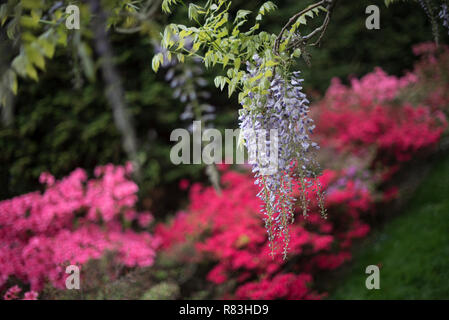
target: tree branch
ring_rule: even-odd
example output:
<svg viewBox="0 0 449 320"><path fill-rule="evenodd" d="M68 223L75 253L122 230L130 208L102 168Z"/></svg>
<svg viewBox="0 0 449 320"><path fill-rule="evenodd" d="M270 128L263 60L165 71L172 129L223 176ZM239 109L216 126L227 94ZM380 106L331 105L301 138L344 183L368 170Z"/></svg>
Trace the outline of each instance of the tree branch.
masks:
<svg viewBox="0 0 449 320"><path fill-rule="evenodd" d="M275 41L273 50L276 55L279 55L279 49L280 43L282 39L283 34L297 21L297 19L306 13L320 6L327 4L326 9L327 11L325 19L322 25L314 30L309 34L296 40L293 44L289 45L289 48L293 48L299 45L305 46L309 40L315 36L316 34L320 33L319 39L311 45L315 45L319 44L325 32L330 21L331 16L337 0L322 0L304 9L290 18L286 25L282 28Z"/></svg>

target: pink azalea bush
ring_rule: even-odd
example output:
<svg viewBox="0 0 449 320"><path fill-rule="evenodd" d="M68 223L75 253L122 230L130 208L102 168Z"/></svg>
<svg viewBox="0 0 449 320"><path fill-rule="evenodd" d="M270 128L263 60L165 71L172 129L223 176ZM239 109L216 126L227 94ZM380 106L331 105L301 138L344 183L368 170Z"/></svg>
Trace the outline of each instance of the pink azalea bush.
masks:
<svg viewBox="0 0 449 320"><path fill-rule="evenodd" d="M156 234L161 237L163 250L174 250L185 245L187 241L193 241L198 255L194 258L190 255L185 256L186 261L209 259L216 263L207 275L207 280L217 285L233 280L238 284L234 297L244 299L313 299L321 296L309 288L317 271L335 269L351 257L349 250L354 239L361 238L369 232L369 226L360 220L360 216L370 211L373 198L369 188L368 179L360 177L360 173L356 170L341 172L325 170L319 181L327 192L326 205L329 211L329 220L322 220L315 195L310 194L311 212L306 220L299 213L296 223L291 226L291 235L289 254L296 262L293 267L293 272L284 272L288 261L282 260L282 255L271 257L265 229L259 213L261 202L256 196L257 188L248 174L224 170L221 181L225 187L220 195L212 188L194 184L190 191L190 204L187 212L179 212L170 225L157 225Z"/></svg>
<svg viewBox="0 0 449 320"><path fill-rule="evenodd" d="M343 85L338 79L334 79L323 100L315 106L318 111L317 122L317 132L323 136L322 145L336 147L339 151L348 150L359 153L367 150L365 146L372 146L376 148L379 159L393 161L409 161L414 154L436 146L447 125L446 119L443 112L427 104L421 104L414 106L408 102L401 102L395 101L401 89L416 83L418 77L413 74L400 78L389 76L379 68L359 80L353 79L349 87Z"/></svg>
<svg viewBox="0 0 449 320"><path fill-rule="evenodd" d="M432 42L417 45L413 49L414 53L422 58L416 63L414 72L417 76L419 80L419 85L416 85L411 88L413 94L417 95L422 102L433 110L442 110L448 116L449 107L449 91L446 84L449 82L449 75L447 71L449 68L449 47L444 45L437 46Z"/></svg>
<svg viewBox="0 0 449 320"><path fill-rule="evenodd" d="M19 295L20 294L22 290L18 285L13 286L7 290L3 297L4 300L17 300L20 298ZM37 300L38 296L38 293L34 291L29 291L24 293L23 298L20 300Z"/></svg>
<svg viewBox="0 0 449 320"><path fill-rule="evenodd" d="M45 191L30 193L0 202L0 288L4 287L9 279L14 278L29 286L34 291L40 291L47 281L57 288L65 288L65 265L76 264L81 266L91 259L98 259L108 251L116 252L117 262L129 267L149 266L153 264L159 240L147 232L139 232L123 228L122 221L132 222L136 220L145 225L151 222L151 215L147 212L138 212L134 209L137 199L138 186L128 178L132 168L128 165L126 167L107 165L95 169L95 178L89 180L85 171L78 168L66 177L58 181L48 173L43 173L39 179L45 184ZM9 297L18 296L14 290L4 295ZM31 298L31 294L25 296Z"/></svg>

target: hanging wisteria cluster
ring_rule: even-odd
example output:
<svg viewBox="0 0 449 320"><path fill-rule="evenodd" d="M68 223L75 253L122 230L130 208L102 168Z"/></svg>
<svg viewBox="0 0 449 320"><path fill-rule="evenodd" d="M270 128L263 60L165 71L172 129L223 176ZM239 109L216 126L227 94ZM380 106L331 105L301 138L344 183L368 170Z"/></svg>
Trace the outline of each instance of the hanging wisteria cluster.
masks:
<svg viewBox="0 0 449 320"><path fill-rule="evenodd" d="M429 18L430 20L432 17L432 15L427 5L427 1L425 0L418 0L419 3L422 8L425 12L426 14Z"/></svg>
<svg viewBox="0 0 449 320"><path fill-rule="evenodd" d="M164 57L162 60L161 66L166 69L165 79L173 90L173 98L178 100L185 105L184 111L180 116L181 120L190 122L187 129L193 133L193 124L192 120L202 121L202 129L213 127L213 121L215 118L215 107L207 102L211 95L205 88L208 84L204 76L204 71L201 65L201 59L197 58L190 59L188 63L179 63L178 59L174 57L168 58L169 51L157 43L153 46L156 53L162 53ZM216 190L220 192L219 174L214 164L206 166L206 173ZM192 39L186 38L184 42L184 48L191 51L192 45Z"/></svg>
<svg viewBox="0 0 449 320"><path fill-rule="evenodd" d="M448 5L446 4L442 4L441 7L441 9L439 13L439 18L442 19L443 23L443 26L447 28L449 33L449 14Z"/></svg>
<svg viewBox="0 0 449 320"><path fill-rule="evenodd" d="M204 122L204 127L211 127L210 121L215 120L215 107L206 102L210 97L210 93L204 89L207 85L207 81L204 77L204 71L201 65L200 59L196 58L189 60L189 63L181 63L174 57L168 58L168 50L157 43L153 46L156 53L162 53L164 56L161 66L166 69L165 79L173 90L173 97L185 105L184 112L180 115L180 119L184 121L200 120ZM184 45L186 50L190 50L192 46L192 40L187 38ZM189 129L192 130L191 123Z"/></svg>
<svg viewBox="0 0 449 320"><path fill-rule="evenodd" d="M283 252L285 257L288 247L289 238L288 225L294 221L293 206L297 199L292 196L293 187L299 187L303 214L307 217L309 202L308 192L312 190L316 192L323 216L325 215L320 187L315 178L318 165L313 154L319 147L316 143L311 141L310 136L315 126L312 119L308 117L309 109L307 97L302 91L300 72L295 72L287 78L279 74L273 75L269 88L265 94L254 92L249 93L252 102L252 106L241 109L239 118L242 135L249 153L253 172L256 179L255 183L261 188L258 196L264 203L262 210L273 255L277 248L277 244L279 239L284 243ZM254 77L259 72L265 72L260 67L263 63L257 55L253 57L255 65L248 64L248 77ZM272 160L276 160L276 170L267 170L267 166L273 165ZM257 155L251 160L251 154Z"/></svg>
<svg viewBox="0 0 449 320"><path fill-rule="evenodd" d="M418 0L419 4L423 9L428 17L432 25L434 36L437 43L439 38L438 31L438 18L442 21L442 25L449 30L449 17L448 4L446 0L437 1L425 0Z"/></svg>
<svg viewBox="0 0 449 320"><path fill-rule="evenodd" d="M254 13L249 10L231 11L232 0L211 0L205 4L189 3L188 16L194 25L172 24L167 25L162 34L161 46L170 53L168 58L173 57L181 61L188 58L199 57L206 68L221 66L224 70L223 74L215 77L214 84L223 91L226 87L229 98L234 93L238 93L238 100L243 107L240 114L241 135L239 141L246 144L255 176L256 183L260 188L259 197L265 202L262 208L273 255L277 250L278 239L284 243L284 258L287 252L289 240L289 225L293 220L293 205L297 200L292 196L298 191L304 215L308 215L310 196L308 192L316 194L324 216L323 203L316 177L318 166L314 158L314 151L318 149L318 145L312 142L309 137L314 127L313 121L308 117L308 101L302 90L299 72L290 73L289 68L297 58L301 57L309 61L305 46L309 40L317 40L312 45L317 45L322 38L330 19L335 0L321 0L305 8L290 19L278 35L261 30L261 22L265 16L277 8L273 1L266 1ZM300 37L299 30L311 20L319 17L322 12L326 12L322 25L307 35ZM153 57L152 66L155 71L164 64L166 57L161 51ZM169 13L178 1L164 0L162 6L164 11ZM192 40L192 47L186 50L186 43ZM245 62L249 67L244 71ZM273 137L271 130L275 130Z"/></svg>

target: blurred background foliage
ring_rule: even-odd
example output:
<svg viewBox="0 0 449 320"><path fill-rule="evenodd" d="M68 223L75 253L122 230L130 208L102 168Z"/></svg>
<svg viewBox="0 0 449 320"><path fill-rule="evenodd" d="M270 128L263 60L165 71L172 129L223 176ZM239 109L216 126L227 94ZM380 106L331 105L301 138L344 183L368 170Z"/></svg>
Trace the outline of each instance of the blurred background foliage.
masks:
<svg viewBox="0 0 449 320"><path fill-rule="evenodd" d="M94 53L95 42L83 34L86 52L92 54L94 82L89 80L77 47L69 40L66 49L56 50L55 55L47 64L45 72L39 72L39 81L20 80L10 123L0 123L0 200L41 188L37 178L42 172L49 171L57 178L62 178L78 167L86 169L90 175L96 166L108 163L123 164L129 159L122 146L122 137L114 121L113 113L105 95L105 84L100 75L99 57ZM160 221L170 216L188 203L187 190L179 185L190 184L185 179L209 184L203 165L172 165L170 159L170 134L174 128L190 127L191 119L182 119L188 101L173 96L180 84L167 79L168 67L155 74L151 69L151 60L157 48L159 28L173 21L187 24L185 7L170 16L158 12L149 23L151 29L143 33L121 34L111 30L110 39L114 52L114 59L123 82L126 104L132 117L138 140L138 155L143 177L139 184L141 206L151 210ZM378 66L391 75L401 75L412 68L416 60L411 46L433 39L432 28L422 8L414 1L393 3L387 10L382 1L341 1L320 47L310 49L311 67L299 59L297 69L302 71L306 91L315 103L320 100L333 77L340 77L345 84L352 76L362 77ZM446 292L447 285L436 291L431 288L446 277L447 232L443 214L448 205L446 200L448 167L445 163L437 167L435 172L414 197L408 222L397 220L387 229L377 232L371 240L377 243L357 258L362 262L351 265L352 277L342 291L337 291L331 298L361 297L358 285L364 281L358 273L363 265L379 262L394 268L382 286L392 288L397 279L406 279L401 287L425 288L421 293L410 291L414 297L434 298ZM86 287L81 291L59 291L49 286L40 297L57 298L173 299L183 297L198 299L224 296L237 287L236 277L215 288L205 275L217 264L215 258L185 264L183 257L195 257L195 237L179 251L161 251L153 267L131 270L113 263L111 255L92 261L86 266ZM202 102L216 107L214 125L217 129L238 128L237 111L240 107L235 96L230 99L214 87L213 80L221 69L201 70L206 85L199 89L210 93L210 97L200 97ZM264 21L263 29L277 33L289 18L312 1L306 0L274 0L280 9ZM365 8L374 2L381 8L381 30L365 29ZM435 83L428 79L403 99L409 102L422 101ZM0 76L5 68L1 60L11 60L15 53L6 45L6 29L0 29ZM243 9L255 10L264 2L233 0L232 12ZM341 167L349 161L328 155L323 167ZM349 225L340 206L335 206L334 225ZM389 212L381 209L381 216L363 217L376 227ZM318 288L331 292L335 283L324 277ZM389 185L369 186L376 189L376 199L387 194ZM401 270L402 263L411 251L417 260ZM431 280L425 287L420 277L422 269ZM406 296L404 292L388 290L389 297ZM248 199L239 197L226 200L242 203ZM221 239L216 246L221 250L225 243ZM191 61L184 70L198 66ZM167 234L178 235L177 229L171 229ZM222 205L223 213L215 216L229 216ZM105 4L123 0L103 0ZM366 163L374 161L368 153ZM217 210L213 205L203 211ZM264 253L256 248L254 256ZM243 244L251 239L243 235ZM307 257L301 252L295 259ZM214 203L209 196L204 203ZM339 205L344 206L348 200L343 199ZM409 175L410 171L405 167L404 174ZM238 250L247 251L244 244ZM69 30L69 37L76 35ZM448 76L443 73L445 84Z"/></svg>
<svg viewBox="0 0 449 320"><path fill-rule="evenodd" d="M0 198L4 199L36 189L39 173L49 171L59 179L78 166L91 171L95 166L110 162L119 164L126 162L126 156L121 147L121 137L113 122L112 113L104 97L103 85L100 80L93 82L85 80L80 76L79 61L74 60L66 51L57 50L55 56L49 63L39 82L21 81L13 112L13 122L8 125L2 124L0 128L0 185ZM172 97L174 89L164 79L164 71L154 75L151 69L151 59L154 53L153 39L139 34L119 34L110 32L116 60L126 93L125 97L136 129L143 174L140 190L143 195L151 194L151 200L144 205L152 208L158 216L158 208L164 208L164 215L178 207L175 200L180 195L177 186L181 177L189 177L198 180L206 179L202 165L175 166L169 161L170 133L173 129L189 125L179 117L185 105ZM380 66L388 73L398 75L411 68L413 63L412 45L432 38L432 31L424 13L416 3L395 3L387 9L380 0L378 4L381 9L381 30L369 30L365 29L365 8L374 1L341 1L334 15L321 48L311 49L312 63L310 68L302 61L298 61L298 69L302 70L305 81L305 89L313 98L319 97L329 85L331 77L339 77L345 80L351 75L360 76ZM205 72L205 77L209 83L206 89L213 94L208 102L216 107L217 116L214 125L218 128L236 128L238 104L235 97L231 100L213 87L213 74ZM276 0L279 9L265 21L264 27L274 32L279 31L288 18L312 1ZM172 19L186 24L182 11L168 17L160 13L154 17L156 24L164 24ZM261 3L238 0L233 3L234 8L257 8Z"/></svg>

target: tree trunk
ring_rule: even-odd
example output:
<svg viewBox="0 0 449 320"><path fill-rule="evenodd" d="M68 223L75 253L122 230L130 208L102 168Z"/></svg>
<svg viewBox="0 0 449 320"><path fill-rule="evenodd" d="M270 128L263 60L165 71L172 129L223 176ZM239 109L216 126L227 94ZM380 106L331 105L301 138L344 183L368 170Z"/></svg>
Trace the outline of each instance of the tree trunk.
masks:
<svg viewBox="0 0 449 320"><path fill-rule="evenodd" d="M137 143L135 130L128 111L124 97L124 91L120 77L116 68L113 63L113 55L111 46L109 42L106 27L106 23L107 17L101 6L100 0L89 0L90 4L90 8L93 16L92 23L95 49L99 59L101 67L102 77L106 87L105 94L109 104L113 111L113 116L115 124L122 136L122 146L127 155L128 159L132 162L134 169L134 176L137 181L141 181L141 175L140 164L137 157Z"/></svg>

